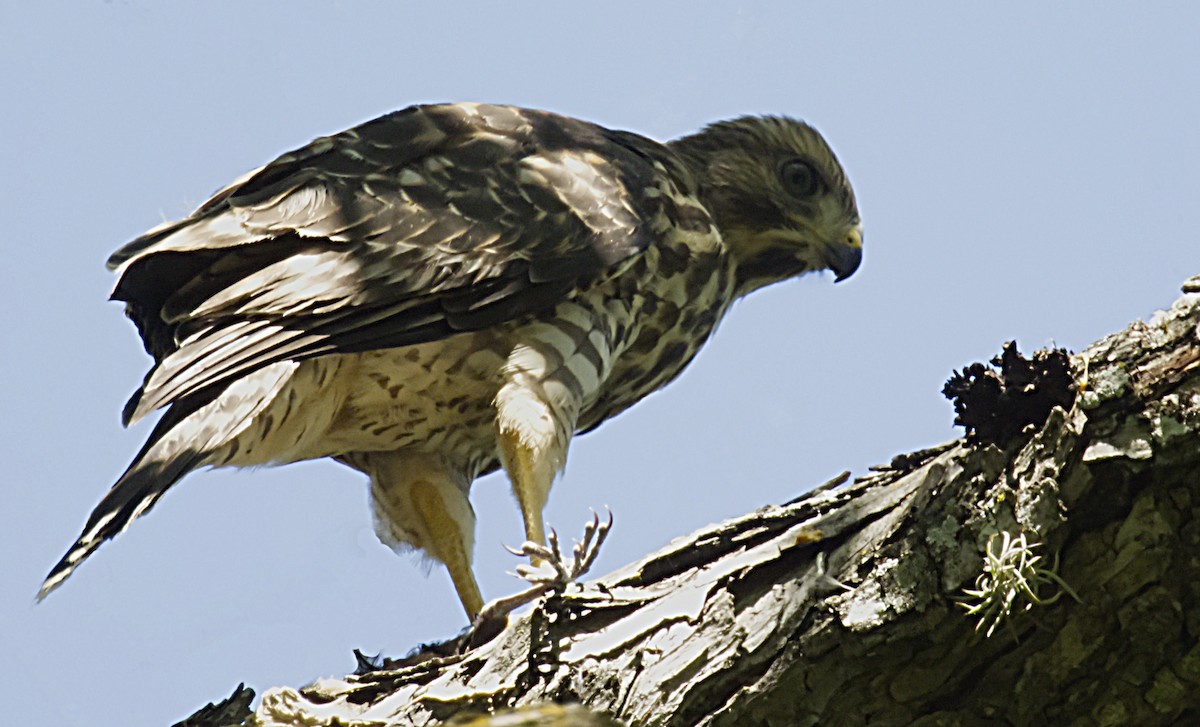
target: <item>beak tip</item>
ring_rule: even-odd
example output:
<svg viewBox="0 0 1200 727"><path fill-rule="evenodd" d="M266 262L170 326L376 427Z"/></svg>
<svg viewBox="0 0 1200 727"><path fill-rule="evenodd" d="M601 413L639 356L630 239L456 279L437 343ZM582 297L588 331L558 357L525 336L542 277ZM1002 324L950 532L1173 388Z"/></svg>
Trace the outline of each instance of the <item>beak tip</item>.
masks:
<svg viewBox="0 0 1200 727"><path fill-rule="evenodd" d="M835 283L843 281L852 276L860 266L862 259L862 251L861 247L842 246L834 249L829 261L829 268L835 273Z"/></svg>

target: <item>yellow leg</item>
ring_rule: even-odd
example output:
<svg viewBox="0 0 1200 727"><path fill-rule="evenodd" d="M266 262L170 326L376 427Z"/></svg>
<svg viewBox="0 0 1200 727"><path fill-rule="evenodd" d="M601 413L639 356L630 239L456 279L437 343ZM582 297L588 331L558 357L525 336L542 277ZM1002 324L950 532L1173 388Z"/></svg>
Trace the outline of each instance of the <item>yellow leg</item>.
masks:
<svg viewBox="0 0 1200 727"><path fill-rule="evenodd" d="M498 440L502 449L504 462L512 483L513 490L519 504L524 523L526 540L544 545L546 541L544 528L543 513L553 476L553 469L548 473L542 472L547 468L538 466L533 449L522 443L516 432L501 431Z"/></svg>
<svg viewBox="0 0 1200 727"><path fill-rule="evenodd" d="M370 475L371 489L376 531L381 541L399 552L406 552L410 547L424 552L445 565L467 615L473 620L482 608L483 600L472 570L475 516L468 499L469 483L440 457L429 453L396 451L356 453L338 458L341 462Z"/></svg>
<svg viewBox="0 0 1200 727"><path fill-rule="evenodd" d="M424 523L430 541L427 546L432 555L445 564L460 599L469 619L474 619L483 607L483 600L471 567L472 556L462 536L460 523L454 518L438 488L430 482L419 480L410 484L411 499L415 510Z"/></svg>

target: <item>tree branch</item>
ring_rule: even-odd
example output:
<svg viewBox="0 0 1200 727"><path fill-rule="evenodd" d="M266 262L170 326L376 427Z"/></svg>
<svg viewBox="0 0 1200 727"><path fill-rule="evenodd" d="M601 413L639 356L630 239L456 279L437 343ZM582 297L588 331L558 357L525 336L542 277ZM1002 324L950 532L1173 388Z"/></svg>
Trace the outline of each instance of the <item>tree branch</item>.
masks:
<svg viewBox="0 0 1200 727"><path fill-rule="evenodd" d="M639 725L1171 724L1200 717L1200 333L1200 295L1188 294L1166 312L1105 338L1071 359L1066 385L1049 377L1022 379L1001 364L1001 372L972 369L1017 400L1041 387L1049 402L1037 419L901 457L852 483L834 481L786 504L768 507L690 535L604 578L546 597L487 642L454 654L462 645L337 680L267 691L250 725L419 725L525 705L578 702L594 712ZM583 711L549 707L537 718L584 725ZM993 402L982 418L1030 415ZM994 557L984 574L988 542Z"/></svg>

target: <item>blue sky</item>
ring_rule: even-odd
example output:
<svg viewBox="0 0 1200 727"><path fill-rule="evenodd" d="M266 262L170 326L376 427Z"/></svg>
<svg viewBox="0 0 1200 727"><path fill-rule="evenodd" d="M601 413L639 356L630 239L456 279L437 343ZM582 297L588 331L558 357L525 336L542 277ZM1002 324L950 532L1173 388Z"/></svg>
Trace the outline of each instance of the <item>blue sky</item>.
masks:
<svg viewBox="0 0 1200 727"><path fill-rule="evenodd" d="M1181 281L1200 270L1196 209L1200 193L1200 4L1006 3L1003 10L956 3L731 3L699 10L695 3L463 4L454 9L399 3L115 2L9 3L0 13L6 40L0 51L3 282L2 431L6 514L0 536L0 662L10 721L65 725L169 724L244 681L258 689L349 672L352 648L391 654L456 633L464 621L447 577L382 547L372 532L364 477L333 463L193 474L40 606L32 602L37 586L150 429L122 430L118 412L148 365L132 327L106 298L114 281L102 265L109 252L159 222L185 214L217 187L290 148L416 101L483 100L545 108L666 139L715 120L755 112L803 117L825 132L856 186L865 227L865 264L846 284L815 276L775 286L737 304L705 351L677 383L576 443L546 515L564 534L577 532L591 507L611 506L617 523L596 570L606 572L701 526L792 497L847 468L860 474L897 453L953 439L952 409L938 392L952 369L991 356L1013 337L1027 350L1055 343L1075 350L1174 301ZM486 597L512 592L514 559L499 547L521 540L520 518L502 477L476 482L477 568Z"/></svg>

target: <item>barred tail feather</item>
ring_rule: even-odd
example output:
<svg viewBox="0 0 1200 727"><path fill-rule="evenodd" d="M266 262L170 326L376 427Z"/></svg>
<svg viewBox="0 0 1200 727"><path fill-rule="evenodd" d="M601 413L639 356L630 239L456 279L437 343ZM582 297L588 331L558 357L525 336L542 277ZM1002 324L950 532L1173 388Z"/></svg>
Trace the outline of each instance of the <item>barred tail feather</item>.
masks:
<svg viewBox="0 0 1200 727"><path fill-rule="evenodd" d="M205 453L190 448L187 439L167 430L175 429L168 413L161 421L140 453L94 509L78 539L47 576L36 597L39 602L60 585L104 542L115 537L129 527L135 519L151 509L161 496L187 473L204 463Z"/></svg>
<svg viewBox="0 0 1200 727"><path fill-rule="evenodd" d="M207 464L221 464L220 456L223 447L233 441L274 399L291 377L297 363L284 361L266 367L251 375L233 382L220 391L199 400L195 397L175 403L158 422L147 442L128 468L94 509L77 541L49 573L36 596L39 602L60 585L102 544L123 532L140 516L149 511L168 489L192 470Z"/></svg>

